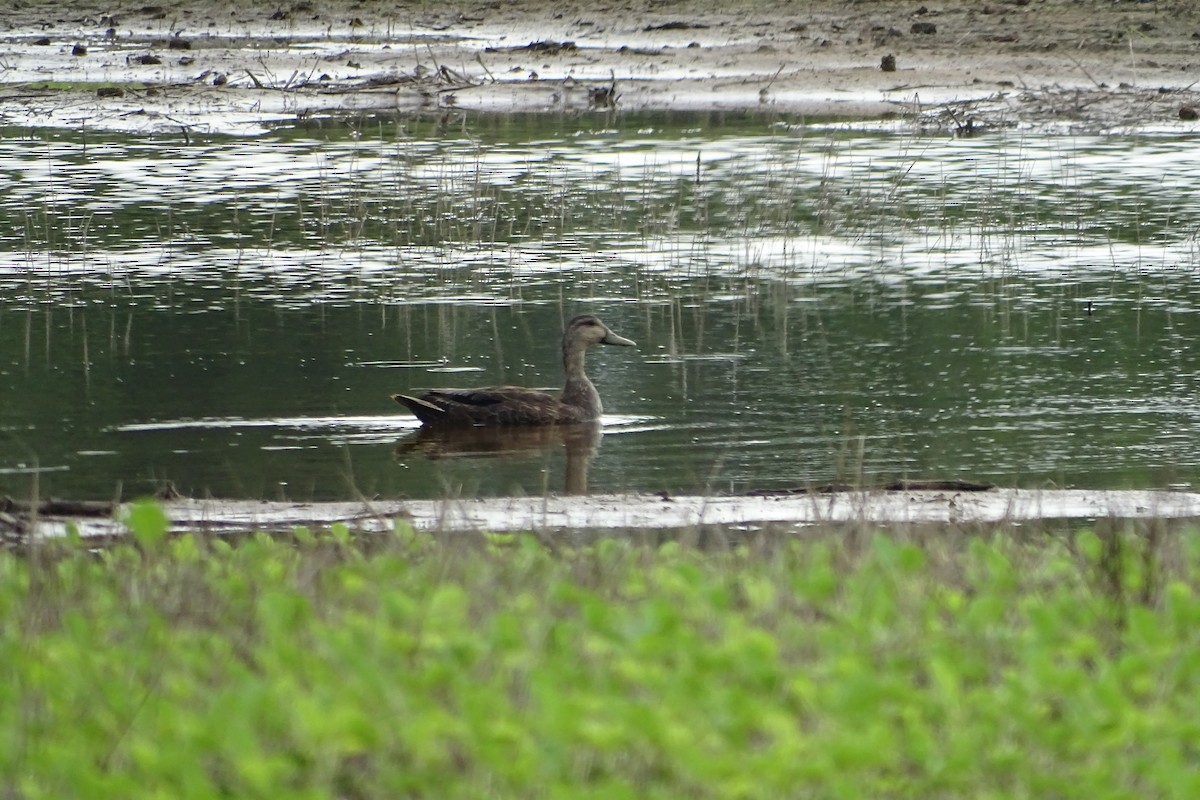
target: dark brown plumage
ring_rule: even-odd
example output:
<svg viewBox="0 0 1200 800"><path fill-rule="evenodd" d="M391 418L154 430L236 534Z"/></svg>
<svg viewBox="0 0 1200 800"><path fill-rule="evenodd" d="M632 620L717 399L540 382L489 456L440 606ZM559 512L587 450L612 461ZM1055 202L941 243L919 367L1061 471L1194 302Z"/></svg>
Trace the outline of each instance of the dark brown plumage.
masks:
<svg viewBox="0 0 1200 800"><path fill-rule="evenodd" d="M567 424L597 420L603 412L598 392L585 373L584 358L587 348L595 344L635 346L634 342L612 332L594 315L580 315L569 321L561 337L565 379L564 388L558 396L522 387L508 386L427 390L418 395L395 394L392 398L407 407L427 426L490 426Z"/></svg>

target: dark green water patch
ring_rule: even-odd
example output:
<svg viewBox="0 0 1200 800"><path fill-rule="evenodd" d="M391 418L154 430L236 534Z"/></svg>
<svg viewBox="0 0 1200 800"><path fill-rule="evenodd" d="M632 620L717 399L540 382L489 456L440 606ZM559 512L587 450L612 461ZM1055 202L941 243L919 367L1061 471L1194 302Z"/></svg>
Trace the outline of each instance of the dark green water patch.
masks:
<svg viewBox="0 0 1200 800"><path fill-rule="evenodd" d="M0 492L98 497L146 492L169 480L187 494L304 499L562 492L581 463L592 491L735 491L843 481L949 477L1033 486L1153 486L1195 482L1200 472L1195 332L1197 204L1191 191L1200 160L1171 136L1118 139L997 136L960 141L788 125L767 118L523 118L289 129L255 140L210 138L186 148L174 141L60 133L0 140ZM605 432L596 447L534 441L510 446L414 443L413 423L387 396L410 388L509 382L553 388L560 380L556 339L564 317L591 310L640 347L592 352L588 365L606 403Z"/></svg>

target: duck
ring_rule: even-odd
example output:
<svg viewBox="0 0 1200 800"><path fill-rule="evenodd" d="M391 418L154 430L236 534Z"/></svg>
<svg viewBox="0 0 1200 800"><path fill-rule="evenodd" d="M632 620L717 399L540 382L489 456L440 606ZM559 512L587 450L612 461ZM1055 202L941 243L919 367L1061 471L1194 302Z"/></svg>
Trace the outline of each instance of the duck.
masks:
<svg viewBox="0 0 1200 800"><path fill-rule="evenodd" d="M592 422L601 418L603 408L598 391L586 374L584 364L587 348L599 344L634 347L636 343L613 332L597 317L591 314L582 314L570 319L562 334L562 356L565 379L563 389L558 395L518 386L493 386L457 389L434 389L415 394L393 394L392 399L408 408L426 427L472 427L559 425Z"/></svg>

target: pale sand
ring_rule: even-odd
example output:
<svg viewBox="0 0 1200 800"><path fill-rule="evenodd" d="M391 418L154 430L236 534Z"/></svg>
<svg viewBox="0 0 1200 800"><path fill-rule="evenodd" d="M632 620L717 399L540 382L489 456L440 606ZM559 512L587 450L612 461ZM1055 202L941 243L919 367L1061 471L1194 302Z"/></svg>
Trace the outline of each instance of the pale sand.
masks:
<svg viewBox="0 0 1200 800"><path fill-rule="evenodd" d="M1199 122L1180 119L1180 109L1200 101L1192 87L1200 71L1200 4L1057 0L952 0L942 3L871 1L758 2L486 3L389 5L325 2L214 4L182 0L122 8L85 0L79 3L23 2L0 22L0 124L142 131L257 133L282 120L365 113L480 110L594 114L638 110L757 111L803 121L827 116L873 120L893 114L890 124L957 130L991 126L1044 126L1081 131L1156 129L1191 131ZM880 69L888 54L897 61L894 73ZM101 85L121 96L98 97ZM614 104L604 90L615 80ZM935 33L913 32L931 24Z"/></svg>

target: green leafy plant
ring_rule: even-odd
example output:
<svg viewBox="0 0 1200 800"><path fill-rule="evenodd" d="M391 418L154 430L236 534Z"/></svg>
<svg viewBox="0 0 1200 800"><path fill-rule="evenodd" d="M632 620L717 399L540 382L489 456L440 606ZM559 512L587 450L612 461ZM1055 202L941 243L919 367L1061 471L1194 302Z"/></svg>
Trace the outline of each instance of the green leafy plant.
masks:
<svg viewBox="0 0 1200 800"><path fill-rule="evenodd" d="M166 540L165 516L152 504L138 504L127 515L133 541L93 552L83 540L42 548L34 555L0 554L0 636L6 680L0 682L0 782L13 797L111 796L366 797L730 797L1193 796L1200 788L1193 764L1200 675L1199 547L1185 539L1113 527L1123 557L1105 560L1104 534L970 536L959 530L882 532L865 537L834 529L801 538L766 535L711 550L610 538L586 545L530 536L429 536L405 527L388 536L357 536L345 529L229 539L186 535ZM1110 592L1116 569L1123 587L1137 586L1150 564L1156 576L1154 593Z"/></svg>

